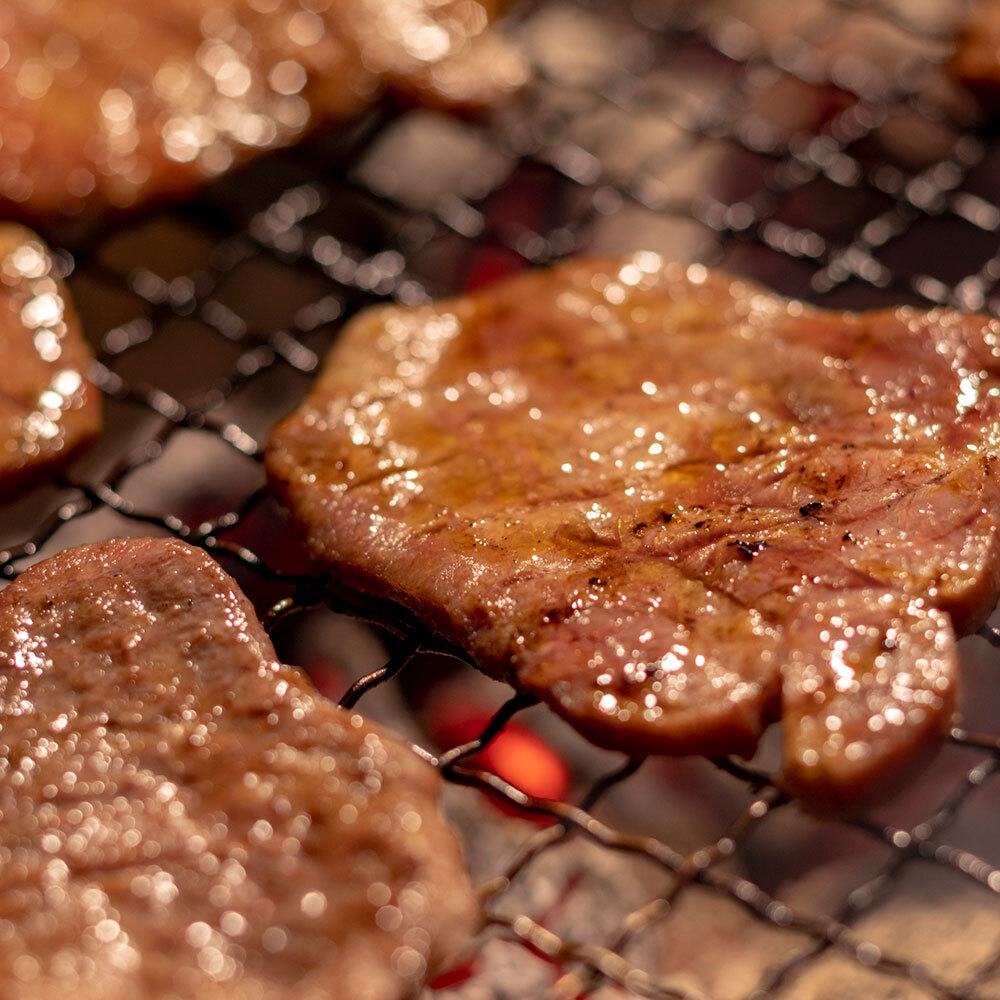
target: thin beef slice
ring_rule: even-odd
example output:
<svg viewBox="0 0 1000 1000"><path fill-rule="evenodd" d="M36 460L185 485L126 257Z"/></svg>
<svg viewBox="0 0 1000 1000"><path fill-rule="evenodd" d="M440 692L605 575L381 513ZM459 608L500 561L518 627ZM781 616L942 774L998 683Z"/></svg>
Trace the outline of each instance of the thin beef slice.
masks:
<svg viewBox="0 0 1000 1000"><path fill-rule="evenodd" d="M98 391L87 381L87 369L93 359L66 289L58 275L51 253L34 233L14 224L0 224L0 495L8 493L66 460L98 434L102 423Z"/></svg>
<svg viewBox="0 0 1000 1000"><path fill-rule="evenodd" d="M927 314L904 308L860 315L819 311L750 283L641 253L619 260L579 260L519 275L474 295L413 308L381 307L361 315L343 332L306 402L272 434L267 461L272 480L304 529L314 554L337 567L345 584L401 602L469 652L483 670L537 695L598 744L632 753L751 754L766 723L784 721L785 783L819 808L856 808L938 745L955 706L956 637L981 623L998 596L997 463L1000 328L995 320L939 310Z"/></svg>
<svg viewBox="0 0 1000 1000"><path fill-rule="evenodd" d="M395 737L319 696L303 672L276 662L274 649L234 581L203 553L174 540L116 540L67 551L31 569L0 594L0 995L11 1000L282 1000L380 1000L413 996L428 969L453 956L476 926L476 908L456 841L438 811L438 775Z"/></svg>
<svg viewBox="0 0 1000 1000"><path fill-rule="evenodd" d="M125 0L54 0L43 4L9 4L0 10L0 35L5 43L0 61L0 197L31 218L111 206L127 207L152 198L180 195L262 151L287 145L322 126L351 118L391 87L427 104L474 109L495 104L514 91L527 77L523 56L489 29L489 19L501 5L497 0L326 0L158 0L152 4Z"/></svg>

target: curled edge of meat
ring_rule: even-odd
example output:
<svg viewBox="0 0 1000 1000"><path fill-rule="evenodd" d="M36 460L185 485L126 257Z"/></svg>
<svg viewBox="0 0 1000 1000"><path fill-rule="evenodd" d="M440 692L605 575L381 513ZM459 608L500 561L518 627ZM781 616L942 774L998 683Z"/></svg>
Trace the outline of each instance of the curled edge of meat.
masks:
<svg viewBox="0 0 1000 1000"><path fill-rule="evenodd" d="M335 461L342 470L351 459L328 450L314 428L336 426L334 412L351 398L363 399L380 376L391 377L398 359L379 356L376 344L392 317L396 331L382 342L403 343L399 331L446 313L471 326L492 313L497 299L516 314L520 303L555 299L561 291L586 289L593 273L612 274L641 255L620 260L580 260L521 274L479 293L409 310L384 307L360 315L344 330L308 400L273 432L266 457L271 482L303 530L314 555L336 567L343 586L398 601L469 653L483 671L537 695L596 745L633 754L752 754L765 726L784 721L784 786L815 812L854 811L893 791L940 747L956 706L958 671L955 631L970 632L988 615L1000 589L1000 551L995 513L998 493L994 402L986 402L993 428L939 487L963 500L952 555L963 566L932 600L926 593L873 582L844 594L819 585L777 631L753 627L766 640L757 652L771 666L749 665L757 683L752 695L721 699L708 720L676 714L670 726L616 724L596 707L592 684L579 682L594 654L621 625L616 613L572 614L560 621L523 620L517 612L495 622L476 602L477 558L462 550L456 563L444 569L426 538L460 526L440 523L425 535L407 528L404 515L376 518L384 535L385 563L351 537L352 530L366 531L365 500L339 500L340 486L322 484ZM940 311L926 314L904 309L865 314L834 314L789 301L754 283L707 272L697 284L718 296L716 323L757 312L768 323L774 315L817 323L821 336L835 336L838 318L854 336L895 325L902 330L940 329L974 353L998 342L995 320ZM583 568L555 580L548 594L557 607L593 589L592 569ZM825 752L824 745L839 729L863 731L865 746L858 752ZM683 266L664 262L660 279L679 301L690 293ZM863 697L854 697L839 682L847 661L867 680ZM824 528L838 544L845 526L833 523ZM623 639L625 646L645 628L641 619ZM792 512L792 520L809 521L809 508ZM866 725L877 714L888 721L878 730ZM820 656L802 655L802 649L819 642ZM478 330L476 343L489 343L493 333ZM761 566L778 551L762 549ZM935 560L949 541L936 540ZM644 577L642 587L655 591L657 585ZM396 570L406 564L405 580Z"/></svg>

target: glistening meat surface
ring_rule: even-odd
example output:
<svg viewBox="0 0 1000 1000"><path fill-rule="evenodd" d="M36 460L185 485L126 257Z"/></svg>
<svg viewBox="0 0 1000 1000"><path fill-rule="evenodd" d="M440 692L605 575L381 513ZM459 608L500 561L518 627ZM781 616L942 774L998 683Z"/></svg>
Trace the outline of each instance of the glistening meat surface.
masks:
<svg viewBox="0 0 1000 1000"><path fill-rule="evenodd" d="M36 235L19 226L6 224L0 226L0 494L6 493L71 455L100 432L101 412L99 394L87 380L86 371L92 357L80 329L79 321L51 255Z"/></svg>
<svg viewBox="0 0 1000 1000"><path fill-rule="evenodd" d="M517 276L475 295L415 308L384 307L360 315L344 332L306 402L275 431L267 452L270 474L320 557L338 566L346 583L404 603L469 652L483 669L542 698L595 742L632 753L750 753L769 720L785 721L785 780L800 794L833 806L857 804L937 744L954 708L956 657L953 627L965 632L984 618L997 595L997 409L1000 326L983 317L901 310L858 315L821 312L742 281L642 254L622 260L582 260Z"/></svg>
<svg viewBox="0 0 1000 1000"><path fill-rule="evenodd" d="M472 107L496 103L525 80L523 57L489 30L487 21L500 5L499 0L318 0L160 0L149 4L125 0L55 0L44 4L7 4L0 8L0 36L5 42L0 59L0 197L34 217L104 205L128 206L150 197L181 193L259 151L289 144L318 126L349 117L376 99L387 85L414 94L424 103Z"/></svg>
<svg viewBox="0 0 1000 1000"><path fill-rule="evenodd" d="M413 996L428 967L452 956L475 927L477 910L456 842L437 809L439 783L435 772L394 737L320 697L302 672L277 663L270 642L234 581L204 554L172 540L118 540L70 550L31 569L0 595L0 995L11 1000L167 1000L328 1000L331 996L375 1000Z"/></svg>

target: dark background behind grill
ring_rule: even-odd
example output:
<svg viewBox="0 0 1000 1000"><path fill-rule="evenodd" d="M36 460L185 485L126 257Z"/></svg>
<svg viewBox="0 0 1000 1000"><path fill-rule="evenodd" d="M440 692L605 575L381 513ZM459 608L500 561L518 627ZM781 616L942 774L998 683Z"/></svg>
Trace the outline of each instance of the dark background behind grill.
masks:
<svg viewBox="0 0 1000 1000"><path fill-rule="evenodd" d="M675 3L653 0L601 4L560 0L516 7L506 27L530 52L537 80L513 106L475 123L386 101L352 125L259 161L207 188L188 203L53 228L45 234L60 250L85 327L101 358L95 375L106 395L107 428L101 442L62 476L0 511L0 570L7 578L66 546L117 535L172 533L210 549L239 580L269 623L282 658L305 665L323 690L339 698L349 682L385 664L406 667L391 682L365 693L359 705L436 754L458 739L455 721L494 714L509 692L433 649L434 639L390 609L348 608L306 558L293 530L265 491L259 452L273 423L297 405L344 319L374 300L413 302L482 284L511 270L583 251L618 253L643 248L724 268L833 309L907 304L999 311L1000 141L971 98L943 71L964 6L942 0ZM475 875L491 885L490 920L471 961L426 994L451 998L622 996L742 998L1000 997L1000 856L995 633L989 628L962 643L966 681L964 726L922 780L863 820L807 818L769 783L773 739L753 761L628 761L590 748L539 707L509 706L569 763L573 785L563 805L527 804L562 822L539 827L507 787L508 811L466 786L490 780L456 755L437 762L452 783L447 805L465 835Z"/></svg>

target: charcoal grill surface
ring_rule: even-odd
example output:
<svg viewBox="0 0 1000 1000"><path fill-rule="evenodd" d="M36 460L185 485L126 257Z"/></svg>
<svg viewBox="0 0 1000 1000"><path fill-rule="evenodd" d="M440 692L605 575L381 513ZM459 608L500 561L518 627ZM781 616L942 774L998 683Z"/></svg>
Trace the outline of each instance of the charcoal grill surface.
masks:
<svg viewBox="0 0 1000 1000"><path fill-rule="evenodd" d="M861 820L819 820L805 816L768 779L776 758L769 738L754 761L631 761L589 747L546 712L510 694L436 649L436 639L395 609L352 603L311 563L264 486L260 452L271 426L298 403L344 320L375 301L415 302L482 284L504 273L578 252L646 249L731 270L826 307L862 309L903 303L1000 313L1000 141L994 127L944 69L964 7L946 0L843 0L597 3L552 0L515 8L507 26L532 55L537 80L516 104L476 123L387 101L350 126L252 164L184 203L49 229L99 359L95 375L108 400L103 440L60 478L1 510L0 572L10 579L32 562L72 545L123 534L174 534L209 550L235 575L267 619L281 656L310 670L322 690L348 698L412 738L450 780L449 807L465 836L474 872L487 889L490 920L469 963L426 989L426 999L489 1000L510 997L903 998L1000 996L1000 804L996 632L989 626L963 642L964 716L943 754L920 781ZM571 785L555 804L532 799L481 769L472 753L498 733L518 733L522 721L539 734L535 760L563 759Z"/></svg>

